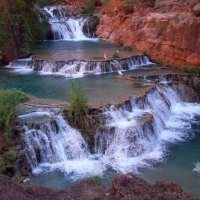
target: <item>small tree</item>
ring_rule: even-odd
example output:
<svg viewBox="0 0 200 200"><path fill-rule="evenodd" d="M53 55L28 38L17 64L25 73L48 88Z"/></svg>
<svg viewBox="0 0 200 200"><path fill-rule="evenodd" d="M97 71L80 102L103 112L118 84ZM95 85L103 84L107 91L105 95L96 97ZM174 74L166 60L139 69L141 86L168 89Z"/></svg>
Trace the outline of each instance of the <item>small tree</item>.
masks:
<svg viewBox="0 0 200 200"><path fill-rule="evenodd" d="M68 97L69 95L69 104L70 102L69 109L69 117L75 120L82 118L80 117L87 114L88 112L89 107L88 106L88 100L86 95L84 91L81 89L80 84L71 83L69 91Z"/></svg>

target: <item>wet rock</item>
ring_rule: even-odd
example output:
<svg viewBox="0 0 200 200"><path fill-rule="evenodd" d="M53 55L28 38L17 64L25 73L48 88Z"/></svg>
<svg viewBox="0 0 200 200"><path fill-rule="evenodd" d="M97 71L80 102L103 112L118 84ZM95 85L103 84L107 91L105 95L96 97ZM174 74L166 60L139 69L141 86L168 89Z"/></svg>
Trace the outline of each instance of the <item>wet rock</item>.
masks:
<svg viewBox="0 0 200 200"><path fill-rule="evenodd" d="M99 23L99 19L96 17L87 17L87 19L83 26L83 31L84 35L90 38L96 37L96 29Z"/></svg>

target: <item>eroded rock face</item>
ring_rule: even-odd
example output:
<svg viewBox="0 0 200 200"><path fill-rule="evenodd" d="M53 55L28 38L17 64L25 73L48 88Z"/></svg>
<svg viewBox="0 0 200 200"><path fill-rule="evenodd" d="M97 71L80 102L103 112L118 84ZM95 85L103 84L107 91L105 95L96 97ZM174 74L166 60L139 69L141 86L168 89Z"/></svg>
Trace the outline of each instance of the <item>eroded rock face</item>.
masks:
<svg viewBox="0 0 200 200"><path fill-rule="evenodd" d="M84 24L83 29L83 31L84 35L90 38L96 37L96 30L99 23L99 19L96 17L87 17L87 19Z"/></svg>
<svg viewBox="0 0 200 200"><path fill-rule="evenodd" d="M194 10L197 16L199 5L196 0L165 0L158 3L154 0L149 1L145 0L135 5L132 9L133 3L125 5L123 0L110 0L101 11L100 21L100 25L98 26L97 35L102 38L110 40L114 42L130 46L134 46L137 49L145 53L156 62L169 64L175 66L200 67L200 19L193 14Z"/></svg>

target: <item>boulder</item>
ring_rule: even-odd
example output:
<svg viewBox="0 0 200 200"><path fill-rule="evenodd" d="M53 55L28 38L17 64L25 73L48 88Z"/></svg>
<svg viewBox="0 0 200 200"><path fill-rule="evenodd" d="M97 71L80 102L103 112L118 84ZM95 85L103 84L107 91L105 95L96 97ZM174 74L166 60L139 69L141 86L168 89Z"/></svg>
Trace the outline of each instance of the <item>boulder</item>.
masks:
<svg viewBox="0 0 200 200"><path fill-rule="evenodd" d="M193 11L192 9L194 15L198 17L200 16L200 3L199 3L193 7Z"/></svg>

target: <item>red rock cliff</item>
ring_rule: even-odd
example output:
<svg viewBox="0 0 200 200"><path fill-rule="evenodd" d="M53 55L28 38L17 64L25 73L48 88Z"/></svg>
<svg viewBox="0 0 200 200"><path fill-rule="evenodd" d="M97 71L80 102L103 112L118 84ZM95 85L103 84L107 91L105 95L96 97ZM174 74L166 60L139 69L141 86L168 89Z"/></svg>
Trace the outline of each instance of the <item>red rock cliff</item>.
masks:
<svg viewBox="0 0 200 200"><path fill-rule="evenodd" d="M145 53L156 62L168 64L175 66L200 67L200 3L196 0L120 0L110 0L102 9L100 15L100 24L97 31L99 37L118 43L135 47L137 49Z"/></svg>

